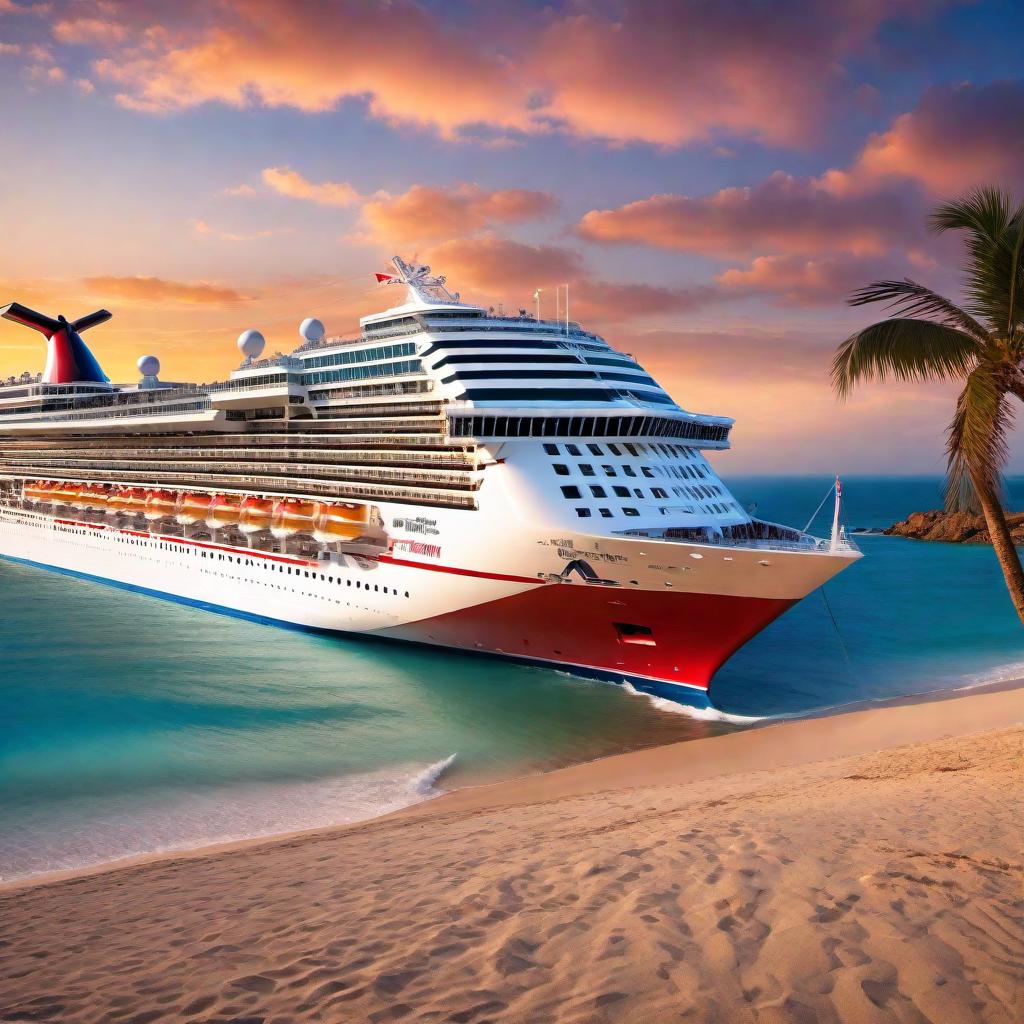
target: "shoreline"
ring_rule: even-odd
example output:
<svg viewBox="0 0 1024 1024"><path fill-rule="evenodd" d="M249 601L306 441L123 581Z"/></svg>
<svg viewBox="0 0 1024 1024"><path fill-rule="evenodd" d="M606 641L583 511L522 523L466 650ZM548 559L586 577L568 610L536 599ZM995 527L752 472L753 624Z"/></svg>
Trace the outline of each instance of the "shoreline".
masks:
<svg viewBox="0 0 1024 1024"><path fill-rule="evenodd" d="M758 765L757 761L773 743L756 743L746 750L740 737L818 722L844 721L850 716L874 715L891 709L920 707L1021 690L1019 722L1024 722L1024 677L1005 680L985 681L958 688L863 701L797 714L755 718L728 734L653 746L579 762L555 769L437 792L399 808L345 823L297 829L176 849L146 852L109 861L29 875L0 881L0 897L14 891L40 888L165 862L192 861L309 839L344 835L401 817L440 814L453 810L517 805L538 799L556 799L597 778L605 779L609 789L622 763L634 760L634 769L672 756L687 766L686 781L713 779L721 775L814 763L803 746L797 760ZM912 723L907 722L908 735L920 735L891 745L897 746L939 738L926 729L915 734ZM886 748L873 748L870 744L824 755L826 759ZM681 780L645 778L636 785L654 785ZM994 728L983 724L978 728L943 735L962 735ZM717 745L730 740L729 746L706 749L707 744ZM722 767L726 762L737 767ZM491 799L502 803L490 805Z"/></svg>

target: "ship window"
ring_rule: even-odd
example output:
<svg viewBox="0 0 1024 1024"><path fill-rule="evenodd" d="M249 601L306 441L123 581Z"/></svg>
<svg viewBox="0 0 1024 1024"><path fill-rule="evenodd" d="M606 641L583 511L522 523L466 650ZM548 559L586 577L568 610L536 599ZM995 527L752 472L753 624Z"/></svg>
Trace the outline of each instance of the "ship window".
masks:
<svg viewBox="0 0 1024 1024"><path fill-rule="evenodd" d="M613 490L616 496L623 497L629 497L630 495L629 489L623 486L614 486Z"/></svg>
<svg viewBox="0 0 1024 1024"><path fill-rule="evenodd" d="M566 445L566 450L569 455L575 456L579 456L581 452L578 446L574 444L570 443Z"/></svg>
<svg viewBox="0 0 1024 1024"><path fill-rule="evenodd" d="M589 443L587 445L588 449L593 455L598 456L602 455L603 453L601 446L597 444Z"/></svg>
<svg viewBox="0 0 1024 1024"><path fill-rule="evenodd" d="M614 477L617 475L615 467L611 465L605 464L601 466L605 474L610 477Z"/></svg>
<svg viewBox="0 0 1024 1024"><path fill-rule="evenodd" d="M634 493L636 497L642 500L644 497L644 491L640 488L634 488Z"/></svg>
<svg viewBox="0 0 1024 1024"><path fill-rule="evenodd" d="M649 478L653 478L655 474L651 468L646 466L641 466L641 472L645 477Z"/></svg>
<svg viewBox="0 0 1024 1024"><path fill-rule="evenodd" d="M563 464L552 464L552 467L556 475L564 476L569 475L569 469L567 465Z"/></svg>
<svg viewBox="0 0 1024 1024"><path fill-rule="evenodd" d="M656 487L652 489L652 495L656 498L664 499L668 498L668 493L662 488Z"/></svg>
<svg viewBox="0 0 1024 1024"><path fill-rule="evenodd" d="M578 517L582 518L586 518L591 516L591 510L586 507L577 507L575 510Z"/></svg>
<svg viewBox="0 0 1024 1024"><path fill-rule="evenodd" d="M621 453L619 446L613 443L609 443L608 446L610 452L614 455L619 456Z"/></svg>
<svg viewBox="0 0 1024 1024"><path fill-rule="evenodd" d="M590 477L594 476L595 472L593 466L589 464L582 463L578 466L583 476Z"/></svg>
<svg viewBox="0 0 1024 1024"><path fill-rule="evenodd" d="M612 518L612 513L609 508L601 507L599 510L601 516L605 518Z"/></svg>
<svg viewBox="0 0 1024 1024"><path fill-rule="evenodd" d="M559 445L550 443L545 443L543 447L545 452L550 455L559 455Z"/></svg>
<svg viewBox="0 0 1024 1024"><path fill-rule="evenodd" d="M562 486L561 491L566 498L577 499L581 498L581 493L578 487L574 486Z"/></svg>
<svg viewBox="0 0 1024 1024"><path fill-rule="evenodd" d="M638 516L639 514L638 509L631 507L623 507L623 513L628 516Z"/></svg>
<svg viewBox="0 0 1024 1024"><path fill-rule="evenodd" d="M598 485L594 485L590 487L591 494L596 497L602 498L606 497L606 492L603 486Z"/></svg>

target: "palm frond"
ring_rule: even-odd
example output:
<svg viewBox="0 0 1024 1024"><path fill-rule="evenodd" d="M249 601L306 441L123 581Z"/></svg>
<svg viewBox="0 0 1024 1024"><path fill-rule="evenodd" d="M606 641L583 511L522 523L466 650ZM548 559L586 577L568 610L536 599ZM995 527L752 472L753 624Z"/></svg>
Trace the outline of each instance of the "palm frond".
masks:
<svg viewBox="0 0 1024 1024"><path fill-rule="evenodd" d="M1015 202L1010 195L996 188L987 187L974 190L959 198L940 205L932 214L930 224L936 232L959 229L967 231L965 270L968 300L965 308L984 319L993 333L1013 338L1022 323L1015 298L1024 283L1024 268L1014 256L1024 218L1024 205Z"/></svg>
<svg viewBox="0 0 1024 1024"><path fill-rule="evenodd" d="M908 318L893 318L873 325L852 335L839 346L833 360L831 372L833 387L839 398L845 399L857 383L863 380L883 381L891 377L903 381L922 381L966 377L978 362L978 341L962 331L933 321Z"/></svg>
<svg viewBox="0 0 1024 1024"><path fill-rule="evenodd" d="M878 302L888 303L888 307L901 317L911 317L928 316L947 326L956 328L975 338L983 345L989 342L989 331L973 317L950 300L940 295L929 288L906 277L902 280L885 280L877 281L853 292L847 303L853 307Z"/></svg>
<svg viewBox="0 0 1024 1024"><path fill-rule="evenodd" d="M958 399L955 414L948 431L947 456L946 508L952 511L980 511L980 506L973 480L977 480L996 494L1001 493L1001 474L1008 458L1007 437L1013 425L1013 412L1001 385L999 368L984 362L970 374Z"/></svg>

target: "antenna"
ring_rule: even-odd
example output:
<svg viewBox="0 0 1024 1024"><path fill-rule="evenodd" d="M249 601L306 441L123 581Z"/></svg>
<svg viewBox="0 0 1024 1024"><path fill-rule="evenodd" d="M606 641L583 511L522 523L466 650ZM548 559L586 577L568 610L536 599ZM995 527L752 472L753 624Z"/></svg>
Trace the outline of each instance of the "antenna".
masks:
<svg viewBox="0 0 1024 1024"><path fill-rule="evenodd" d="M565 324L566 334L568 337L569 331L569 283L564 284L565 290Z"/></svg>
<svg viewBox="0 0 1024 1024"><path fill-rule="evenodd" d="M536 306L536 315L535 319L539 322L541 319L541 295L542 289L537 288L534 294L534 298Z"/></svg>

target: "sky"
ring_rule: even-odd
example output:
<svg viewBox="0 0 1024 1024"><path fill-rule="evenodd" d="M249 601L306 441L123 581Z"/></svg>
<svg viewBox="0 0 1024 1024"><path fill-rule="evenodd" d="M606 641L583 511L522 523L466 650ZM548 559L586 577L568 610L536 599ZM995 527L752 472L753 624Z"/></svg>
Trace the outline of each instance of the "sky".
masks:
<svg viewBox="0 0 1024 1024"><path fill-rule="evenodd" d="M939 473L955 390L943 385L871 385L840 405L829 390L828 367L836 345L885 311L846 306L850 291L880 277L910 277L959 299L961 242L927 232L927 214L939 201L985 183L1024 195L1024 79L1019 68L1024 6L1011 0L601 0L560 3L382 0L0 0L0 225L0 298L72 318L103 306L115 316L85 338L112 380L135 381L138 356L158 355L164 380L221 380L239 363L234 339L247 327L263 331L270 351L291 351L301 319L318 315L331 334L354 335L359 317L395 303L394 290L373 283L395 253L427 263L469 302L531 310L539 287L544 315L554 315L555 286L569 284L571 316L639 359L686 409L735 417L732 451L717 461L722 473ZM0 376L41 370L45 354L42 336L1 322Z"/></svg>

